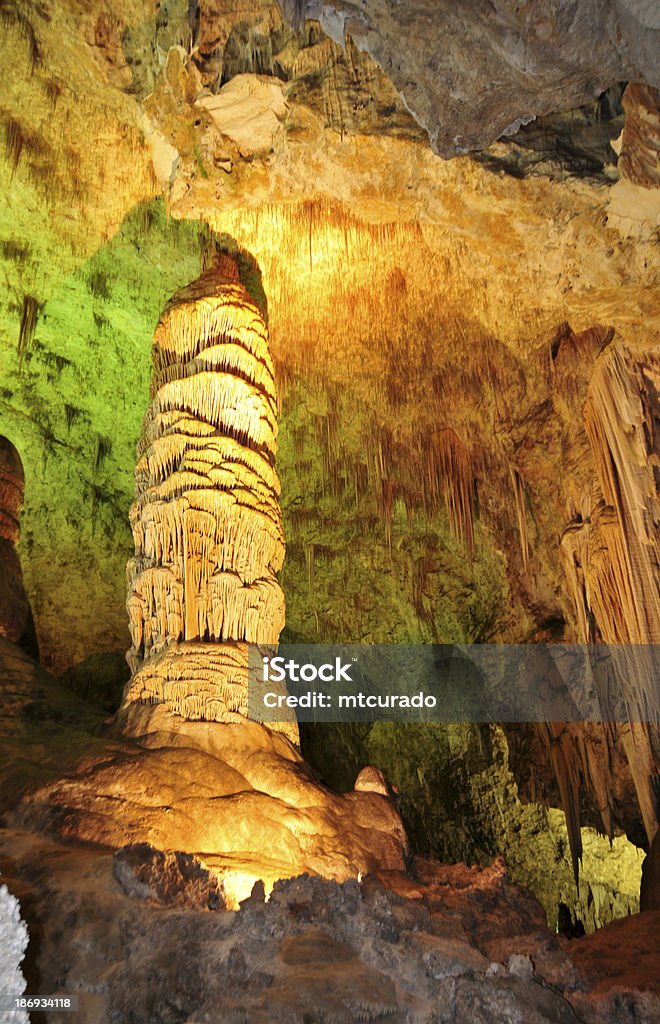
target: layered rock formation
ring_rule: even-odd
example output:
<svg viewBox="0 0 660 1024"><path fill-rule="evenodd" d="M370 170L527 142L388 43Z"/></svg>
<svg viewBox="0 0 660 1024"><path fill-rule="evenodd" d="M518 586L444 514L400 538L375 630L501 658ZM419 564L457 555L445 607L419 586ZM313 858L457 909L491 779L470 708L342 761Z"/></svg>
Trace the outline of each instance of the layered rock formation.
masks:
<svg viewBox="0 0 660 1024"><path fill-rule="evenodd" d="M274 376L263 318L240 281L237 263L224 255L195 282L170 300L156 330L153 349L154 377L138 453L136 497L130 513L136 552L128 567L128 601L132 646L128 659L134 674L123 699L125 712L134 703L161 703L183 718L210 721L241 721L247 714L247 643L276 644L284 624L284 597L276 577L284 558L284 538L278 498L280 487L275 468L277 426Z"/></svg>

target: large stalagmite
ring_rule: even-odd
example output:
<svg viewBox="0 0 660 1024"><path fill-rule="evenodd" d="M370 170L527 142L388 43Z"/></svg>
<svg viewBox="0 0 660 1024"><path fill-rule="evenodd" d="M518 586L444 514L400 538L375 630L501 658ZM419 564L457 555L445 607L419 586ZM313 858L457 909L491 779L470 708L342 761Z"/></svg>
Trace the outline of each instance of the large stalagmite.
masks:
<svg viewBox="0 0 660 1024"><path fill-rule="evenodd" d="M19 819L40 829L47 820L56 834L113 847L144 841L163 849L195 852L219 878L226 904L235 908L259 879L270 887L276 879L311 872L341 880L381 868L402 870L408 846L400 816L389 795L358 790L338 796L316 783L293 743L299 737L295 723L267 726L247 719L247 644L277 642L284 622L284 598L276 576L284 558L284 543L275 460L277 428L274 381L264 318L240 281L236 260L222 255L191 285L177 293L168 304L156 329L153 349L154 379L138 451L135 499L130 513L136 551L128 566L128 606L132 643L128 658L133 672L117 720L119 738L98 758L86 758L67 781L40 789L19 811ZM59 815L62 800L68 811Z"/></svg>
<svg viewBox="0 0 660 1024"><path fill-rule="evenodd" d="M192 284L178 292L167 305L154 335L151 399L138 448L135 500L130 515L136 551L128 566L128 601L132 646L128 656L133 675L125 693L124 709L134 704L162 704L185 719L232 722L244 717L247 708L246 643L276 643L284 624L284 597L276 577L284 559L284 541L275 464L277 428L274 378L264 318L241 283L236 261L224 254Z"/></svg>

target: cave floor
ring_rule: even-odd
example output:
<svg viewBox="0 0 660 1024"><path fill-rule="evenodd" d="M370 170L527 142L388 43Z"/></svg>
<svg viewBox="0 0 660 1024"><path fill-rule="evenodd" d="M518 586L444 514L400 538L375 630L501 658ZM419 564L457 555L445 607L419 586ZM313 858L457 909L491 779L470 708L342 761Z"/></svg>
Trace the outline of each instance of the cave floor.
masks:
<svg viewBox="0 0 660 1024"><path fill-rule="evenodd" d="M508 882L502 860L484 869L414 859L409 872L385 872L340 884L309 875L276 883L268 901L258 885L237 912L193 907L185 890L172 885L150 892L118 882L111 850L89 844L61 844L28 832L6 829L0 831L0 868L3 880L19 901L31 936L25 968L29 992L78 995L78 1024L149 1022L302 1022L349 1021L451 1022L649 1022L659 1019L660 1001L655 942L660 924L660 912L648 912L620 920L593 935L568 942L549 931L541 907L529 892ZM54 1013L33 1015L34 1021L62 1019Z"/></svg>

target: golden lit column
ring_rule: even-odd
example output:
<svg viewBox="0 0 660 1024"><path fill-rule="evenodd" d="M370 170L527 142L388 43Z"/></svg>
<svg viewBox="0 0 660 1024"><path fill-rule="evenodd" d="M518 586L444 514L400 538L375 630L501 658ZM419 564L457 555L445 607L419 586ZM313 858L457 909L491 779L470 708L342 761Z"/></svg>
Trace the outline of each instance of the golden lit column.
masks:
<svg viewBox="0 0 660 1024"><path fill-rule="evenodd" d="M136 705L164 704L168 711L189 720L236 722L247 714L247 642L275 643L284 625L285 603L276 575L283 562L285 549L275 463L277 428L274 375L264 318L240 281L236 262L229 256L222 256L193 283L180 291L168 302L154 335L151 397L138 447L135 500L129 513L136 551L127 568L129 617L132 645L127 657L133 674L124 694L124 713Z"/></svg>

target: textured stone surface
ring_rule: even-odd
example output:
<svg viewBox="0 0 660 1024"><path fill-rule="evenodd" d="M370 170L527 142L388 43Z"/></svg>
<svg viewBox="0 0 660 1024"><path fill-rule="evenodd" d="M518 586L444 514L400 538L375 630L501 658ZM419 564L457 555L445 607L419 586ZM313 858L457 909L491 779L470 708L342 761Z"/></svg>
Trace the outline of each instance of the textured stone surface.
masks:
<svg viewBox="0 0 660 1024"><path fill-rule="evenodd" d="M284 560L284 538L279 500L280 484L275 468L278 431L274 374L264 317L240 280L238 260L221 253L204 273L169 301L156 329L153 350L154 373L138 451L135 500L129 512L136 550L127 567L127 605L132 642L128 657L134 675L123 696L122 715L127 724L133 704L161 704L182 718L210 721L240 721L247 717L247 643L277 644L285 620L284 597L276 575ZM296 743L298 736L296 725L280 725Z"/></svg>
<svg viewBox="0 0 660 1024"><path fill-rule="evenodd" d="M403 4L382 0L358 3L351 0L282 0L281 6L296 24L306 17L318 18L328 35L340 42L347 33L360 49L367 50L394 83L418 122L427 130L433 149L446 157L485 147L500 135L512 133L535 116L580 105L620 80L645 80L657 87L660 20L652 2L636 0L602 4L594 0L538 0L522 5L503 0L495 0L486 7L477 2L456 4L448 0L412 0Z"/></svg>
<svg viewBox="0 0 660 1024"><path fill-rule="evenodd" d="M28 941L28 930L21 917L19 903L3 883L0 887L0 932L2 936L2 945L0 951L0 998L4 1001L24 995L26 984L21 967ZM25 1011L19 1010L7 1015L20 1024L28 1024L29 1018Z"/></svg>
<svg viewBox="0 0 660 1024"><path fill-rule="evenodd" d="M623 105L626 115L626 120L622 135L619 162L619 169L623 177L646 188L657 188L660 184L660 102L658 90L646 85L631 83L626 89L623 99Z"/></svg>
<svg viewBox="0 0 660 1024"><path fill-rule="evenodd" d="M144 900L150 900L170 906L182 906L213 910L224 909L224 900L221 888L216 878L209 875L208 871L196 857L180 851L164 852L156 849L148 843L137 843L120 848L113 854L112 865L113 875L128 895Z"/></svg>
<svg viewBox="0 0 660 1024"><path fill-rule="evenodd" d="M506 1020L562 1024L651 1024L659 1008L656 971L648 955L638 959L635 974L616 974L622 944L641 949L640 914L600 933L601 956L590 958L586 945L571 943L563 949L546 927L539 905L524 891L508 883L501 864L484 871L417 861L410 877L395 872L339 884L305 876L276 884L267 903L256 890L235 913L164 906L128 898L112 875L112 858L104 851L52 844L36 837L7 831L0 833L0 848L13 891L20 892L29 927L40 936L30 966L48 990L75 991L79 998L81 1024L97 1021L126 1024L186 1022L267 1022L380 1021L457 1024ZM610 931L618 945L606 946ZM611 969L616 988L606 981Z"/></svg>

